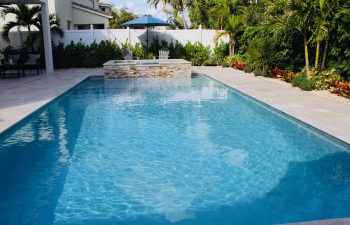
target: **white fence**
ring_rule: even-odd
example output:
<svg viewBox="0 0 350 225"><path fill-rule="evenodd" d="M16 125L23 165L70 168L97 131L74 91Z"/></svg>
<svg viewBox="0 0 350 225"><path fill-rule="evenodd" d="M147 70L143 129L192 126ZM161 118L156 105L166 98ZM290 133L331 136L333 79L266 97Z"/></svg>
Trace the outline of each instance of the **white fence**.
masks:
<svg viewBox="0 0 350 225"><path fill-rule="evenodd" d="M140 42L146 45L147 33L145 29L110 29L108 30L66 30L63 37L54 36L53 38L55 43L62 42L66 45L72 41L79 42L80 40L86 44L91 44L94 40L98 43L104 40L111 40L115 41L119 44L129 42L133 45ZM167 30L148 30L148 35L149 43L150 45L154 37L158 36L159 41L165 40L169 43L178 41L183 44L186 44L188 41L193 42L201 42L205 46L209 45L212 49L215 45L215 36L221 31L211 30L204 30L200 29L190 30ZM19 46L25 41L27 36L26 32L10 32L10 42L11 46L15 48ZM10 44L0 39L0 49L2 49ZM223 42L228 42L228 38L229 37L225 36L219 40Z"/></svg>

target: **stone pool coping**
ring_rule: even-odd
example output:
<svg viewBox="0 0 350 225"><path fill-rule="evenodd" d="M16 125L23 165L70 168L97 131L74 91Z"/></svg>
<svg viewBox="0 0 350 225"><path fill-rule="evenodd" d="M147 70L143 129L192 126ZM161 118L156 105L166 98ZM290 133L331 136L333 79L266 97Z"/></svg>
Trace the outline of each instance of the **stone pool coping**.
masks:
<svg viewBox="0 0 350 225"><path fill-rule="evenodd" d="M242 71L236 70L230 68L212 67L193 67L192 72L200 74L204 74L231 87L289 115L339 139L350 144L350 104L344 103L308 92L267 79L260 77L255 77L247 74Z"/></svg>

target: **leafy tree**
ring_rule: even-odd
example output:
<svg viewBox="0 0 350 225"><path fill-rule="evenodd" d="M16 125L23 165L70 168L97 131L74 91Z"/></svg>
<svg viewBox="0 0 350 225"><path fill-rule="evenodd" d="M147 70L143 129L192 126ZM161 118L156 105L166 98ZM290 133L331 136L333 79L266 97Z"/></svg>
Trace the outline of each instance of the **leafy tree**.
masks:
<svg viewBox="0 0 350 225"><path fill-rule="evenodd" d="M192 2L191 6L189 8L189 16L191 23L191 27L197 29L200 25L205 29L223 29L222 19L220 22L217 14L214 9L213 12L214 13L210 13L215 6L215 1L211 0L197 0Z"/></svg>
<svg viewBox="0 0 350 225"><path fill-rule="evenodd" d="M182 19L183 28L185 29L189 28L188 27L186 20L185 12L187 11L191 4L193 0L161 0L164 5L168 5L171 6ZM160 0L148 0L148 3L156 7L157 8L160 2Z"/></svg>
<svg viewBox="0 0 350 225"><path fill-rule="evenodd" d="M310 75L309 47L309 45L313 36L313 31L315 28L314 18L316 13L312 6L313 0L297 0L293 1L287 0L272 0L270 2L268 14L269 14L269 21L275 32L277 33L292 29L300 33L303 37L303 44L305 63L306 73L309 78Z"/></svg>
<svg viewBox="0 0 350 225"><path fill-rule="evenodd" d="M138 17L138 16L124 8L116 10L113 10L112 14L113 18L112 17L109 21L109 28L112 29L119 29L123 28L122 24L126 22L134 19Z"/></svg>
<svg viewBox="0 0 350 225"><path fill-rule="evenodd" d="M29 34L27 41L31 47L33 51L34 49L33 44L35 40L39 37L37 33L33 33L33 26L40 32L38 33L42 35L42 25L41 10L41 6L33 6L31 7L24 4L19 4L3 8L0 12L1 16L4 17L8 14L14 14L16 19L5 24L1 33L2 38L7 41L9 41L9 33L12 28L19 27L26 28ZM64 31L60 27L60 21L54 13L49 16L50 27L51 31L55 32L62 36Z"/></svg>

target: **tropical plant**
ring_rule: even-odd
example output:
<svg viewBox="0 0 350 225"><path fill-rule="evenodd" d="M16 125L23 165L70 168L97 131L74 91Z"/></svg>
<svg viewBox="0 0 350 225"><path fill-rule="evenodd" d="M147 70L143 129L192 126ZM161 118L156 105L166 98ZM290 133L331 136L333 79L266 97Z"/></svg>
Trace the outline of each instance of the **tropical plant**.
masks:
<svg viewBox="0 0 350 225"><path fill-rule="evenodd" d="M181 17L181 21L184 29L187 29L188 27L186 20L186 16L185 14L191 4L191 2L194 0L148 0L148 3L156 8L157 8L160 2L161 2L165 5L167 5L171 6L174 11L172 11L173 15L175 15L176 18Z"/></svg>
<svg viewBox="0 0 350 225"><path fill-rule="evenodd" d="M137 15L129 11L125 8L120 8L122 9L116 9L112 11L112 17L114 17L109 20L109 29L119 29L123 28L122 24L126 22L134 19L138 17Z"/></svg>
<svg viewBox="0 0 350 225"><path fill-rule="evenodd" d="M9 41L9 33L11 29L18 27L27 29L28 33L29 33L27 41L33 50L33 44L35 39L39 37L38 35L33 35L33 27L35 27L37 32L38 30L41 35L42 33L42 25L41 10L41 6L33 6L31 7L24 4L19 4L3 8L0 12L1 16L4 17L9 14L14 14L16 19L5 24L2 30L1 35L4 40ZM58 33L59 35L63 35L63 31L60 27L60 22L55 14L49 15L49 19L51 31Z"/></svg>
<svg viewBox="0 0 350 225"><path fill-rule="evenodd" d="M208 60L209 60L211 53L210 46L205 47L204 45L198 42L192 43L188 42L185 46L186 52L185 58L190 61L193 63L191 64L198 66L203 65L204 62Z"/></svg>
<svg viewBox="0 0 350 225"><path fill-rule="evenodd" d="M305 63L306 72L308 79L310 75L309 47L309 45L312 40L312 33L315 28L314 18L316 13L313 6L314 0L297 0L293 1L287 0L271 0L268 9L268 20L269 24L272 28L276 34L290 30L294 30L298 32L302 35L303 39L303 44Z"/></svg>
<svg viewBox="0 0 350 225"><path fill-rule="evenodd" d="M303 90L308 91L310 91L316 89L316 83L312 80L308 79L305 73L299 73L291 82L293 87L298 87Z"/></svg>
<svg viewBox="0 0 350 225"><path fill-rule="evenodd" d="M247 60L250 65L251 66L256 70L266 71L267 72L274 64L276 60L275 55L276 55L275 48L275 44L272 39L256 38L250 44L247 50L246 55Z"/></svg>

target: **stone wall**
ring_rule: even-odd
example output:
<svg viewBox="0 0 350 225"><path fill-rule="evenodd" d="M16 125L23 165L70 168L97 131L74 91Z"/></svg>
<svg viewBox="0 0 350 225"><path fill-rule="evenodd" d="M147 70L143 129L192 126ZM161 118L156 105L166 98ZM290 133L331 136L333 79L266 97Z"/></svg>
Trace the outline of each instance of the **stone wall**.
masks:
<svg viewBox="0 0 350 225"><path fill-rule="evenodd" d="M106 79L131 78L137 78L158 77L171 77L182 78L191 77L191 63L186 61L179 63L173 63L169 62L163 63L148 63L142 64L143 61L139 63L132 62L128 63L120 62L122 63L115 63L109 62L104 65L104 75Z"/></svg>

